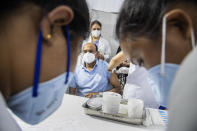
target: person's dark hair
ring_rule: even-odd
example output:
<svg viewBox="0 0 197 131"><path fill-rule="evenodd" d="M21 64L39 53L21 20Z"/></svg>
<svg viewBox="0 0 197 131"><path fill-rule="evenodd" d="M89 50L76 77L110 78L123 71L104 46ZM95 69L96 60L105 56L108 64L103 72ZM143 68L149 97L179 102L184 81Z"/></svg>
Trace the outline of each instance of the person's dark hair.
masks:
<svg viewBox="0 0 197 131"><path fill-rule="evenodd" d="M42 9L45 14L46 14L50 11L58 6L62 5L66 5L70 7L73 10L74 14L74 18L70 24L69 25L70 30L71 30L77 34L82 35L85 37L89 36L88 35L87 33L89 32L89 23L90 25L89 18L89 12L86 1L84 0L3 0L2 4L0 6L0 12L1 12L0 16L0 20L1 22L4 18L5 17L9 16L9 14L13 13L15 10L20 8L21 7L26 5L27 4L32 4L36 5Z"/></svg>
<svg viewBox="0 0 197 131"><path fill-rule="evenodd" d="M116 28L116 36L119 40L121 36L122 37L125 37L123 38L129 37L132 39L139 36L144 36L150 38L158 38L158 37L161 33L162 19L166 11L179 3L183 2L187 3L192 2L197 3L197 1L195 0L125 0L120 12L119 17L117 21ZM132 36L133 38L130 37Z"/></svg>
<svg viewBox="0 0 197 131"><path fill-rule="evenodd" d="M95 20L91 22L90 28L93 28L91 27L95 24L98 24L102 29L102 25L100 21L96 20Z"/></svg>

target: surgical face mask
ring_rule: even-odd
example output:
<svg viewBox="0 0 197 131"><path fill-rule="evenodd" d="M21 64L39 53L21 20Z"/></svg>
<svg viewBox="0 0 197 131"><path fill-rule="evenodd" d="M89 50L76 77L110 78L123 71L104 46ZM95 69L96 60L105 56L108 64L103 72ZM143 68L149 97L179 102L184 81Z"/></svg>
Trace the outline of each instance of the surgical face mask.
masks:
<svg viewBox="0 0 197 131"><path fill-rule="evenodd" d="M95 55L95 54L87 52L87 54L86 52L83 56L83 62L88 63L89 64L94 62L96 58Z"/></svg>
<svg viewBox="0 0 197 131"><path fill-rule="evenodd" d="M158 97L158 101L161 106L163 106L167 107L168 100L170 88L171 86L177 71L179 67L179 65L171 63L165 63L165 55L166 37L166 17L165 15L163 19L162 32L162 45L161 60L161 64L154 66L153 67L149 69L150 77L153 81L156 86L155 85L157 91L155 92L159 92L159 96L156 96L157 99ZM191 39L193 49L195 45L195 42L194 33L192 29L191 31Z"/></svg>
<svg viewBox="0 0 197 131"><path fill-rule="evenodd" d="M99 30L94 30L91 32L92 36L97 38L101 35L101 31Z"/></svg>
<svg viewBox="0 0 197 131"><path fill-rule="evenodd" d="M63 74L46 82L40 83L39 84L38 96L36 97L32 97L32 91L33 87L30 87L24 91L16 95L11 97L8 101L8 107L20 118L27 123L32 124L32 125L37 124L42 121L55 111L61 104L63 97L65 92L68 87L68 84L65 84L65 81L66 73ZM71 74L70 73L69 82L70 82L73 75Z"/></svg>
<svg viewBox="0 0 197 131"><path fill-rule="evenodd" d="M73 75L70 71L70 43L68 31L68 26L66 27L67 35L67 50L68 54L67 65L67 72L48 81L47 82L39 83L40 69L41 65L42 47L42 34L40 30L39 35L39 36L37 49L35 67L34 81L33 86L28 88L24 91L9 98L8 103L8 107L20 118L24 121L30 124L36 124L42 121L55 111L60 105L65 92L71 80Z"/></svg>

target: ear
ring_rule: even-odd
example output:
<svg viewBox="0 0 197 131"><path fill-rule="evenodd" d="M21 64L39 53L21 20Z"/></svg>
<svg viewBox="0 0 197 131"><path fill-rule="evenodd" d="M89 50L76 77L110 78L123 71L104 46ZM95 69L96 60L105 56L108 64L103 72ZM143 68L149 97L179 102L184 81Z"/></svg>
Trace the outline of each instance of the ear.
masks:
<svg viewBox="0 0 197 131"><path fill-rule="evenodd" d="M55 26L60 26L60 27L68 24L72 21L74 17L74 13L73 13L72 9L67 6L59 6L57 7L51 11L50 11L46 17L44 17L41 23L41 27L42 33L44 39L47 40L51 39L52 35L52 27Z"/></svg>
<svg viewBox="0 0 197 131"><path fill-rule="evenodd" d="M191 32L193 28L192 23L192 21L190 17L187 13L180 9L175 9L171 11L167 13L166 13L165 17L166 17L167 26L167 30L168 30L172 27L178 27L178 28L183 36L183 37L187 39L191 39Z"/></svg>

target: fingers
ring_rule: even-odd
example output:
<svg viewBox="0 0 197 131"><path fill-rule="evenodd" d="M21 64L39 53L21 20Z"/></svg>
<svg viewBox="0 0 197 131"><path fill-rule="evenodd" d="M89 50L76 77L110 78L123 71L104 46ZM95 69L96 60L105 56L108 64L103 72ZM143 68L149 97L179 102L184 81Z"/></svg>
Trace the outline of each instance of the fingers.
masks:
<svg viewBox="0 0 197 131"><path fill-rule="evenodd" d="M90 98L94 95L90 93L85 96L85 97Z"/></svg>
<svg viewBox="0 0 197 131"><path fill-rule="evenodd" d="M98 93L90 93L86 95L85 96L85 97L90 98L97 94Z"/></svg>

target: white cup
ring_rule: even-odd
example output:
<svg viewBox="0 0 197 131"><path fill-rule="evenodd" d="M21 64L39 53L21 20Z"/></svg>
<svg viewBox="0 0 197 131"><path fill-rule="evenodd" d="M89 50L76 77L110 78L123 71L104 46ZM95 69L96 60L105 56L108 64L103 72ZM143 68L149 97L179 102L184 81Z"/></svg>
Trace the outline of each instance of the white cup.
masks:
<svg viewBox="0 0 197 131"><path fill-rule="evenodd" d="M144 102L141 100L132 98L128 100L128 115L130 118L137 119L142 119L143 112L144 108Z"/></svg>
<svg viewBox="0 0 197 131"><path fill-rule="evenodd" d="M104 92L103 94L103 98L102 109L104 113L112 114L114 115L118 114L120 102L121 100L121 95L117 93L111 92Z"/></svg>

